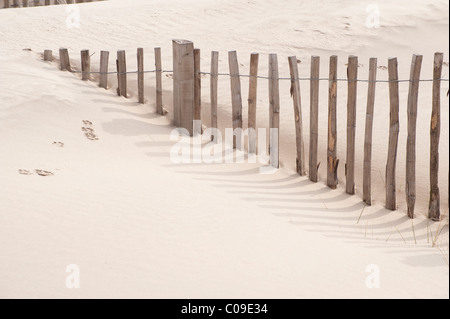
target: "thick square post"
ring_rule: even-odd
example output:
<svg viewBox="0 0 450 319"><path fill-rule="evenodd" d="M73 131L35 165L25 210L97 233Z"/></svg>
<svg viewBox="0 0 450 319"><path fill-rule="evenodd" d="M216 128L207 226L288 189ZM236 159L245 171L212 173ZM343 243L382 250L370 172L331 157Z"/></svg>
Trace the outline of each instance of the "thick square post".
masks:
<svg viewBox="0 0 450 319"><path fill-rule="evenodd" d="M173 40L173 71L174 69L173 79L174 83L173 88L174 99L173 97L173 107L175 126L188 130L191 136L193 135L194 107L194 88L195 84L194 51L194 45L191 41L183 40Z"/></svg>

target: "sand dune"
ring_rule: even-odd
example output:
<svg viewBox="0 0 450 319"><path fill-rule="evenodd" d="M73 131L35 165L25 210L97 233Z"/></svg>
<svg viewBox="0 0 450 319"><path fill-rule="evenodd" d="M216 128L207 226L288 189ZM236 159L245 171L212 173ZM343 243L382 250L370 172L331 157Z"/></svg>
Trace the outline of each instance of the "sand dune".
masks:
<svg viewBox="0 0 450 319"><path fill-rule="evenodd" d="M412 222L406 217L403 180L405 172L407 82L401 85L401 130L398 168L400 209L394 213L384 209L384 169L387 155L388 111L388 86L382 82L377 88L374 149L374 206L365 208L361 200L362 154L357 153L357 196L345 196L344 171L339 171L341 186L334 192L325 187L325 164L320 169L321 182L315 185L295 174L294 120L289 81L281 81L281 151L282 169L274 175L259 175L259 164L185 165L170 162L172 119L172 79L164 76L164 103L170 114L166 117L155 116L154 75L146 75L146 105L136 104L136 78L129 76L130 99L115 97L116 78L110 77L111 90L101 90L92 82L83 82L75 75L57 70L57 63L44 63L38 53L46 49L68 48L75 65L79 68L79 50L91 49L93 68L98 70L99 50L127 50L129 70L136 70L135 53L137 46L146 49L146 69L153 69L153 47L162 46L164 69L172 69L171 39L187 38L202 50L202 70L209 71L211 50L220 51L220 72L228 72L227 51L237 50L242 73L248 74L250 52L260 52L260 74L267 75L267 53L279 54L281 76L289 76L287 56L298 56L301 76L309 76L310 55L321 55L321 77L327 77L329 55L339 55L339 77L345 77L347 58L351 53L360 57L360 78L367 78L369 57L379 57L379 66L386 66L388 57L399 57L401 78L408 79L412 53L424 54L423 78L431 78L433 53L441 50L448 62L448 1L379 1L381 28L367 29L367 4L352 0L340 1L248 1L115 0L80 5L80 28L67 28L66 19L73 13L64 6L0 10L0 146L0 204L0 298L23 297L276 298L337 297L352 298L448 298L448 222L430 224L426 219L428 195L429 128L431 115L431 83L421 83L418 130L418 217ZM443 213L448 214L448 104L446 83L442 91L441 189ZM230 82L227 77L219 78L219 128L231 126ZM346 84L339 83L338 156L345 162ZM319 161L326 162L327 83L321 83ZM358 102L357 149L362 149L367 85L360 84ZM260 80L258 92L258 127L268 126L267 82ZM66 289L67 266L75 263L81 268L81 289ZM378 265L381 272L381 289L366 289L367 266ZM203 117L209 126L209 80L203 79ZM303 113L309 119L309 83L302 82ZM441 231L437 247L431 248L435 234ZM249 82L242 80L245 102ZM387 79L387 71L379 69L379 79ZM309 120L305 120L305 132L309 132ZM448 64L443 75L448 79Z"/></svg>

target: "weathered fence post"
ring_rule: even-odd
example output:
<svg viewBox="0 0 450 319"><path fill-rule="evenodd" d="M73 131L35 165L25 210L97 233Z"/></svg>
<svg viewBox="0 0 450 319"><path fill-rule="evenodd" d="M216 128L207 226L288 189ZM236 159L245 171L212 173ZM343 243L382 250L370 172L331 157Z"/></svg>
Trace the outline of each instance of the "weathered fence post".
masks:
<svg viewBox="0 0 450 319"><path fill-rule="evenodd" d="M356 126L357 100L357 93L358 61L358 57L354 56L350 56L348 62L348 93L347 116L347 147L346 174L346 190L347 194L354 195L355 193L355 160Z"/></svg>
<svg viewBox="0 0 450 319"><path fill-rule="evenodd" d="M45 50L44 53L44 61L52 61L53 59L53 55L52 50Z"/></svg>
<svg viewBox="0 0 450 319"><path fill-rule="evenodd" d="M59 50L60 62L60 68L62 71L67 70L67 71L71 71L71 68L69 54L67 49L66 48L62 48Z"/></svg>
<svg viewBox="0 0 450 319"><path fill-rule="evenodd" d="M366 120L365 131L364 154L364 162L363 185L363 198L364 202L368 205L372 205L372 151L373 131L374 111L375 101L375 97L377 74L377 58L371 58L369 64L369 75L368 92L367 103Z"/></svg>
<svg viewBox="0 0 450 319"><path fill-rule="evenodd" d="M118 83L117 92L118 96L120 96L120 75L118 69L119 71L119 62L117 58L116 59L116 67L117 83Z"/></svg>
<svg viewBox="0 0 450 319"><path fill-rule="evenodd" d="M214 131L214 129L218 129L218 84L219 52L213 50L211 57L211 64L210 87L211 111L211 127ZM217 142L213 135L211 138L212 141Z"/></svg>
<svg viewBox="0 0 450 319"><path fill-rule="evenodd" d="M89 50L82 50L81 53L81 57L82 75L82 79L83 81L87 81L90 80L90 57Z"/></svg>
<svg viewBox="0 0 450 319"><path fill-rule="evenodd" d="M434 221L438 221L441 219L440 206L439 171L439 148L441 125L441 101L440 97L441 93L441 82L444 53L436 53L434 58L433 87L432 118L431 117L430 142L431 140L430 149L430 189L429 212L429 218Z"/></svg>
<svg viewBox="0 0 450 319"><path fill-rule="evenodd" d="M269 54L269 100L270 104L269 109L270 115L269 113L270 123L269 127L270 131L269 145L270 155L270 162L271 166L278 169L279 167L279 139L280 119L279 115L280 111L280 101L279 84L279 80L278 59L276 54Z"/></svg>
<svg viewBox="0 0 450 319"><path fill-rule="evenodd" d="M4 0L4 8L10 8L10 1L8 0Z"/></svg>
<svg viewBox="0 0 450 319"><path fill-rule="evenodd" d="M118 95L120 96L127 97L127 73L126 75L127 70L126 61L126 52L123 50L119 50L117 53L117 61L118 83Z"/></svg>
<svg viewBox="0 0 450 319"><path fill-rule="evenodd" d="M194 45L192 42L184 40L173 40L173 60L174 76L173 74L174 88L174 112L175 126L183 128L187 130L192 137L193 134L194 108L194 88L195 84L194 63Z"/></svg>
<svg viewBox="0 0 450 319"><path fill-rule="evenodd" d="M144 49L142 48L138 48L137 51L137 56L138 76L138 99L139 103L144 104L145 102L144 81Z"/></svg>
<svg viewBox="0 0 450 319"><path fill-rule="evenodd" d="M202 121L201 111L201 53L200 49L194 49L194 77L195 81L194 88L194 120L197 121ZM196 128L201 131L195 133L197 134L201 134L202 132L202 125L198 125Z"/></svg>
<svg viewBox="0 0 450 319"><path fill-rule="evenodd" d="M331 56L330 61L329 88L328 125L328 133L327 170L327 185L332 189L336 189L338 184L338 178L337 173L339 162L337 158L337 76L338 56Z"/></svg>
<svg viewBox="0 0 450 319"><path fill-rule="evenodd" d="M309 163L309 177L311 181L317 183L318 181L318 171L319 167L318 158L318 135L319 113L319 99L320 57L316 56L312 56L311 61L311 71L310 94L310 140Z"/></svg>
<svg viewBox="0 0 450 319"><path fill-rule="evenodd" d="M408 211L408 216L412 219L414 218L416 198L416 136L417 122L418 100L420 77L423 56L419 55L414 55L412 60L410 82L408 100L408 130L407 149L406 172L406 192Z"/></svg>
<svg viewBox="0 0 450 319"><path fill-rule="evenodd" d="M241 150L243 149L242 140L242 131L240 134L238 129L242 129L243 125L242 112L242 101L241 84L240 77L238 60L236 51L229 51L229 59L230 79L231 83L232 105L232 120L233 128L235 135L233 141L233 147Z"/></svg>
<svg viewBox="0 0 450 319"><path fill-rule="evenodd" d="M156 113L160 115L164 115L165 113L163 107L163 100L162 96L163 92L162 85L162 65L161 48L158 47L154 49L155 55L156 80Z"/></svg>
<svg viewBox="0 0 450 319"><path fill-rule="evenodd" d="M251 154L256 154L257 152L256 116L257 112L257 91L258 75L259 53L252 53L250 61L250 73L249 86L248 109L248 119L249 141L249 148L248 152Z"/></svg>
<svg viewBox="0 0 450 319"><path fill-rule="evenodd" d="M296 150L297 154L296 163L296 167L297 173L301 176L306 176L306 162L305 149L303 135L303 126L301 96L299 76L297 57L293 56L288 58L290 70L291 80L291 95L293 99L295 121L296 137Z"/></svg>
<svg viewBox="0 0 450 319"><path fill-rule="evenodd" d="M100 69L99 82L99 86L102 88L107 89L108 83L108 71L109 55L109 51L101 51L100 58Z"/></svg>
<svg viewBox="0 0 450 319"><path fill-rule="evenodd" d="M23 0L22 3L23 8L24 7L28 7L28 0Z"/></svg>
<svg viewBox="0 0 450 319"><path fill-rule="evenodd" d="M389 83L390 117L389 143L386 170L386 208L393 211L397 209L396 169L398 149L399 127L399 90L398 63L397 58L390 58L388 63Z"/></svg>

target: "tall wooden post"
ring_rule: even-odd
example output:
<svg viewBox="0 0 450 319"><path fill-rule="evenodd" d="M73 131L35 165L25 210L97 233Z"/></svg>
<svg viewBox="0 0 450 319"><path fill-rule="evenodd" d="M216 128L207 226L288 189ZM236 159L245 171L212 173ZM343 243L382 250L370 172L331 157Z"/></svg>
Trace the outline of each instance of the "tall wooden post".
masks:
<svg viewBox="0 0 450 319"><path fill-rule="evenodd" d="M355 193L355 152L356 134L357 92L358 60L357 56L350 56L348 64L348 94L347 117L347 152L346 175L346 190L347 194L354 195Z"/></svg>
<svg viewBox="0 0 450 319"><path fill-rule="evenodd" d="M138 76L138 100L140 104L144 104L145 102L144 80L144 49L142 48L138 48L137 51L137 56Z"/></svg>
<svg viewBox="0 0 450 319"><path fill-rule="evenodd" d="M407 148L406 171L406 195L408 210L408 216L412 219L414 218L416 199L416 136L417 124L418 100L420 77L423 56L419 55L414 55L412 60L410 81L407 113L408 111L408 129Z"/></svg>
<svg viewBox="0 0 450 319"><path fill-rule="evenodd" d="M336 189L338 184L338 178L337 173L339 162L337 155L337 78L338 56L331 56L330 61L329 88L328 125L328 140L327 163L327 185L332 189Z"/></svg>
<svg viewBox="0 0 450 319"><path fill-rule="evenodd" d="M163 97L162 76L162 65L161 48L158 47L154 49L155 55L156 78L156 113L160 115L164 115L165 114L163 106Z"/></svg>
<svg viewBox="0 0 450 319"><path fill-rule="evenodd" d="M259 53L252 53L250 61L250 73L249 86L248 109L248 118L249 140L249 148L248 152L251 154L256 154L257 152L256 116L257 112L257 91L258 75Z"/></svg>
<svg viewBox="0 0 450 319"><path fill-rule="evenodd" d="M82 74L82 79L83 81L87 81L90 80L90 65L91 65L90 61L90 57L89 50L82 50L81 52L81 56Z"/></svg>
<svg viewBox="0 0 450 319"><path fill-rule="evenodd" d="M194 77L195 81L194 94L194 120L202 122L202 118L201 114L202 112L201 105L201 53L200 49L194 49ZM201 124L197 127L200 131L201 132L196 132L197 134L201 134L202 128Z"/></svg>
<svg viewBox="0 0 450 319"><path fill-rule="evenodd" d="M269 143L270 157L270 165L275 168L279 168L279 146L280 112L280 101L279 82L279 78L278 59L276 54L269 54L269 100L270 104L269 109L270 115L269 113L270 123L269 127L270 129L270 139Z"/></svg>
<svg viewBox="0 0 450 319"><path fill-rule="evenodd" d="M372 205L372 152L373 130L374 112L375 100L375 96L377 73L377 58L371 58L369 64L369 75L368 92L367 103L366 120L365 131L364 154L364 162L363 185L363 198L364 202L368 205Z"/></svg>
<svg viewBox="0 0 450 319"><path fill-rule="evenodd" d="M123 50L119 50L117 53L117 61L118 83L118 95L120 96L127 97L127 73L126 75L127 70L126 61L126 52Z"/></svg>
<svg viewBox="0 0 450 319"><path fill-rule="evenodd" d="M388 154L386 169L386 208L393 211L397 210L396 168L398 149L399 127L399 88L398 63L397 58L390 58L388 63L389 83L390 109L390 122Z"/></svg>
<svg viewBox="0 0 450 319"><path fill-rule="evenodd" d="M311 73L310 96L310 140L309 163L309 177L311 181L317 183L318 181L318 171L319 167L318 160L318 141L319 109L319 99L320 57L316 56L312 56L311 61Z"/></svg>
<svg viewBox="0 0 450 319"><path fill-rule="evenodd" d="M219 52L213 50L211 57L211 65L210 88L211 110L211 129L218 129L218 88L219 56ZM211 139L214 140L214 136L212 136Z"/></svg>
<svg viewBox="0 0 450 319"><path fill-rule="evenodd" d="M239 68L238 60L236 51L229 51L229 63L231 87L232 101L232 121L233 129L237 135L234 136L233 143L234 148L241 150L243 149L243 145L241 145L242 139L236 131L243 128L242 110L243 106L242 101L241 84Z"/></svg>
<svg viewBox="0 0 450 319"><path fill-rule="evenodd" d="M301 176L306 176L306 163L305 148L303 136L303 127L302 110L301 97L299 75L297 57L293 56L288 59L289 63L291 79L291 95L293 99L295 121L296 137L296 150L297 154L296 163L296 167L297 173Z"/></svg>
<svg viewBox="0 0 450 319"><path fill-rule="evenodd" d="M439 148L441 125L441 101L440 97L441 93L441 82L444 53L436 53L434 58L433 87L433 92L432 113L430 135L430 189L429 212L429 217L431 220L438 221L441 219L440 206L439 172Z"/></svg>
<svg viewBox="0 0 450 319"><path fill-rule="evenodd" d="M174 114L175 126L184 128L193 136L194 106L194 89L195 85L194 66L194 45L191 41L181 40L173 40L173 62L174 76L173 74L174 87L173 91L174 96L173 100L174 104Z"/></svg>
<svg viewBox="0 0 450 319"><path fill-rule="evenodd" d="M102 88L107 89L108 81L108 71L109 55L109 51L101 51L100 58L100 67L99 86Z"/></svg>

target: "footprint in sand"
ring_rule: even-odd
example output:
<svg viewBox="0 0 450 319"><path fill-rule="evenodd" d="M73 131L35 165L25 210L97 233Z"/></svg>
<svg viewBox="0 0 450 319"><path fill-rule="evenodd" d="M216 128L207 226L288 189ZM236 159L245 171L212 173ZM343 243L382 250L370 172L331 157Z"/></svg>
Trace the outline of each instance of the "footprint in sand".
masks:
<svg viewBox="0 0 450 319"><path fill-rule="evenodd" d="M98 136L97 136L93 133L85 133L86 138L93 141L99 140Z"/></svg>
<svg viewBox="0 0 450 319"><path fill-rule="evenodd" d="M61 147L60 148L64 147L64 143L60 142L54 142L51 144L57 147Z"/></svg>
<svg viewBox="0 0 450 319"><path fill-rule="evenodd" d="M86 133L93 133L94 131L94 129L86 127L82 127L82 131Z"/></svg>
<svg viewBox="0 0 450 319"><path fill-rule="evenodd" d="M84 125L81 129L85 134L85 136L88 140L95 141L99 140L98 136L95 134L95 130L92 128L93 124L92 122L87 120L83 120L83 125Z"/></svg>
<svg viewBox="0 0 450 319"><path fill-rule="evenodd" d="M45 177L50 176L54 176L54 173L49 171L37 169L36 171L35 169L36 174L40 175L38 176L43 176Z"/></svg>
<svg viewBox="0 0 450 319"><path fill-rule="evenodd" d="M18 170L19 174L24 175L32 175L33 173L27 170L21 169Z"/></svg>
<svg viewBox="0 0 450 319"><path fill-rule="evenodd" d="M385 66L379 66L378 69L383 70L387 70L389 69Z"/></svg>
<svg viewBox="0 0 450 319"><path fill-rule="evenodd" d="M24 175L25 175L29 176L34 174L35 173L40 176L46 177L49 176L54 176L54 173L49 171L38 169L37 168L34 172L27 170L23 169L19 169L19 174Z"/></svg>

